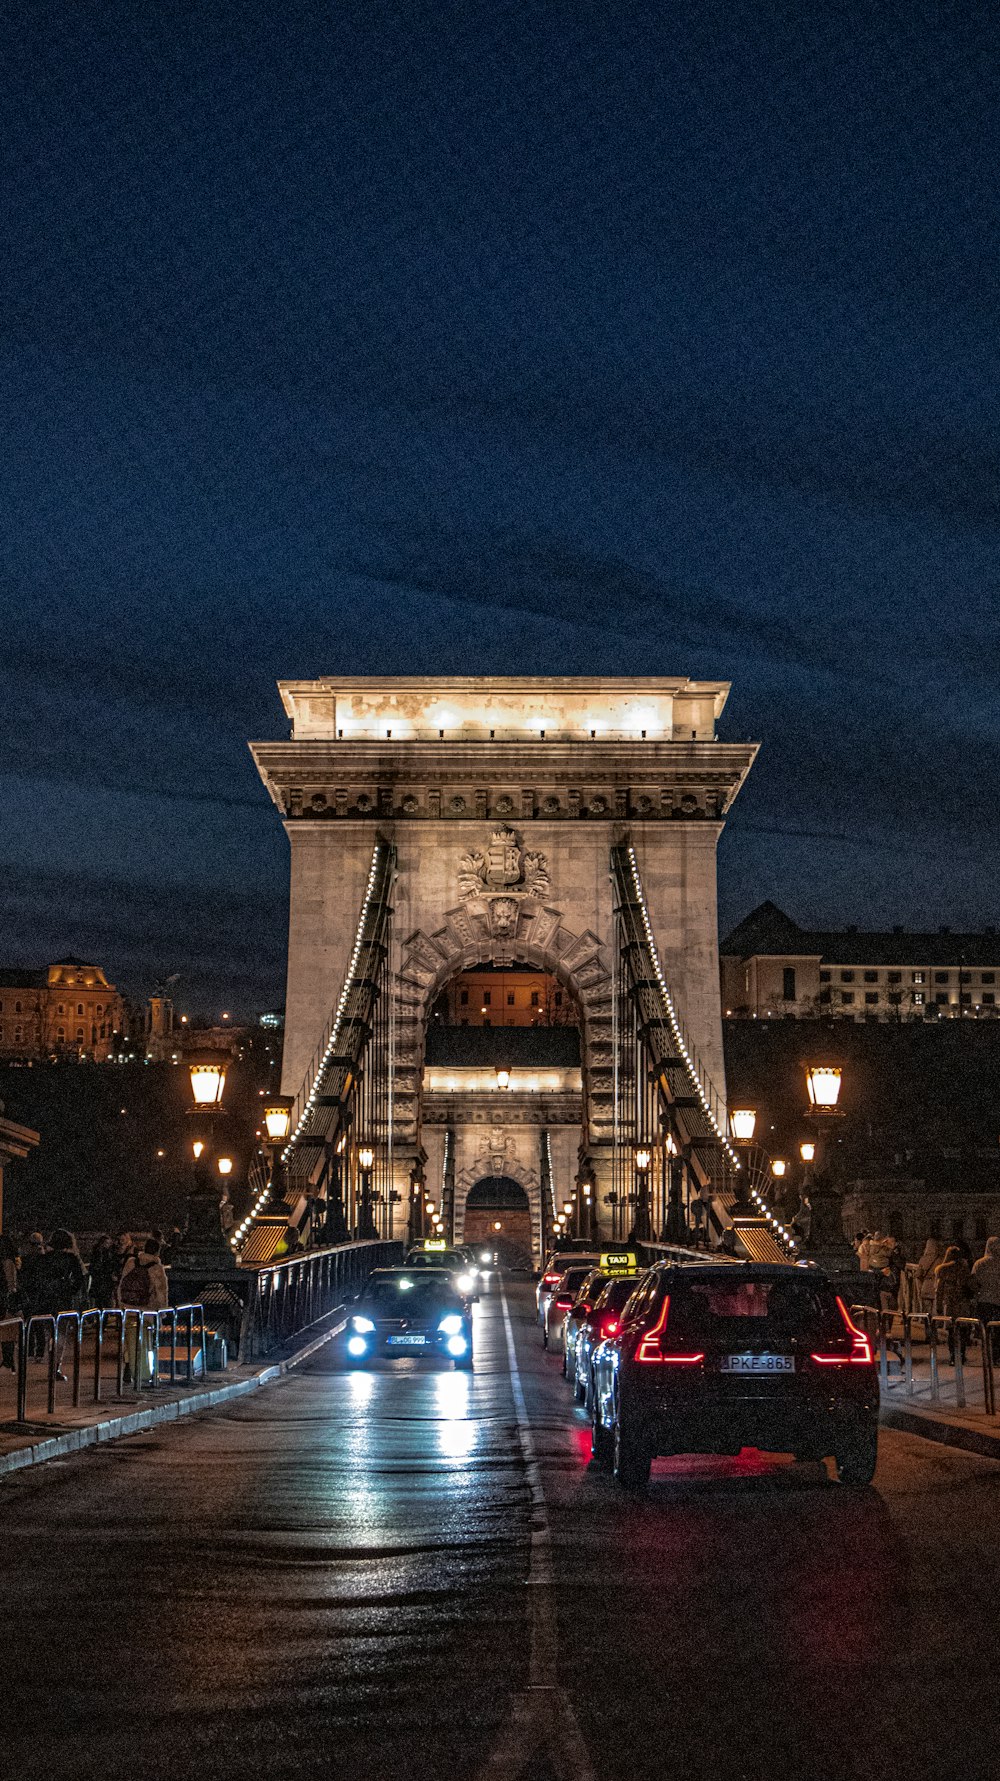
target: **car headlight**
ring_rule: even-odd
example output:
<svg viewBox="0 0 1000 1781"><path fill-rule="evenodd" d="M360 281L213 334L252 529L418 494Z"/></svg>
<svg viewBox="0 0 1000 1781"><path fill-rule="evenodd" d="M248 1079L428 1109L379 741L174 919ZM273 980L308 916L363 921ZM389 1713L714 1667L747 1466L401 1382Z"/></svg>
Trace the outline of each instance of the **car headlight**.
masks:
<svg viewBox="0 0 1000 1781"><path fill-rule="evenodd" d="M359 1335L354 1335L349 1340L347 1345L349 1354L355 1357L361 1357L367 1352L367 1344L364 1338Z"/></svg>
<svg viewBox="0 0 1000 1781"><path fill-rule="evenodd" d="M440 1321L438 1327L440 1333L450 1336L455 1336L461 1333L463 1325L462 1317L456 1313L445 1315Z"/></svg>
<svg viewBox="0 0 1000 1781"><path fill-rule="evenodd" d="M491 1262L492 1258L491 1254L487 1252L483 1252L479 1259L482 1264L488 1264Z"/></svg>
<svg viewBox="0 0 1000 1781"><path fill-rule="evenodd" d="M351 1320L353 1329L360 1333L370 1333L374 1331L375 1327L375 1323L368 1317L360 1315L354 1315Z"/></svg>
<svg viewBox="0 0 1000 1781"><path fill-rule="evenodd" d="M468 1344L464 1338L456 1335L449 1338L447 1345L448 1352L453 1356L457 1358L462 1356L467 1352Z"/></svg>
<svg viewBox="0 0 1000 1781"><path fill-rule="evenodd" d="M459 1291L465 1293L471 1292L474 1288L474 1277L466 1272L457 1276L456 1285Z"/></svg>

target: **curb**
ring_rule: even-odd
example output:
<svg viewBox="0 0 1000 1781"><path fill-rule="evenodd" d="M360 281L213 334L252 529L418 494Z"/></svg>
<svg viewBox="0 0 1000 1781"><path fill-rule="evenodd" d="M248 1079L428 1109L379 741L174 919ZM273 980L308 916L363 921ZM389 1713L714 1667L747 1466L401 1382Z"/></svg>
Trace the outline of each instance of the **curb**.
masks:
<svg viewBox="0 0 1000 1781"><path fill-rule="evenodd" d="M894 1407L881 1409L880 1418L881 1425L989 1459L1000 1461L1000 1436L944 1421L936 1421L918 1412Z"/></svg>
<svg viewBox="0 0 1000 1781"><path fill-rule="evenodd" d="M346 1318L337 1312L328 1315L340 1316L340 1321L289 1356L264 1368L251 1378L202 1390L187 1398L156 1404L99 1422L55 1435L0 1456L0 1480L35 1465L159 1426L225 1404L278 1380L340 1333L346 1326Z"/></svg>

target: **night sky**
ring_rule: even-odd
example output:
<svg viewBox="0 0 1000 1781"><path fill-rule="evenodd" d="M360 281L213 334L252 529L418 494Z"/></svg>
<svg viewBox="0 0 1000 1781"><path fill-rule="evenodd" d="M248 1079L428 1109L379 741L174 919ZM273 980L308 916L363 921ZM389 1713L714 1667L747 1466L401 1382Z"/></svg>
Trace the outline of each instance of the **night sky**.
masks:
<svg viewBox="0 0 1000 1781"><path fill-rule="evenodd" d="M287 843L246 751L246 737L285 734L275 679L325 673L685 673L734 681L722 732L765 743L721 846L722 917L727 926L768 895L807 924L979 925L997 919L998 139L1000 42L994 5L689 3L403 3L45 5L8 8L2 47L2 629L0 633L0 964L86 953L141 996L159 972L181 972L180 1006L251 1009L283 998Z"/></svg>

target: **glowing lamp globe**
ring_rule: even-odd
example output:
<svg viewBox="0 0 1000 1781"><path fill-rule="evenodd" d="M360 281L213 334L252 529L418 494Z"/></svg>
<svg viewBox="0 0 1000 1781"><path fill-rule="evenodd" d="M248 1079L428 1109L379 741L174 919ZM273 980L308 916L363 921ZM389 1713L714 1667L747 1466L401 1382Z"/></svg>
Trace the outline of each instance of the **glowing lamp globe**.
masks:
<svg viewBox="0 0 1000 1781"><path fill-rule="evenodd" d="M811 1106L819 1111L831 1111L836 1108L840 1094L842 1073L839 1067L827 1065L809 1066L806 1072L808 1093Z"/></svg>
<svg viewBox="0 0 1000 1781"><path fill-rule="evenodd" d="M264 1121L269 1143L282 1143L289 1137L291 1122L291 1101L286 1097L273 1097L266 1102L264 1110Z"/></svg>
<svg viewBox="0 0 1000 1781"><path fill-rule="evenodd" d="M223 1178L227 1177L232 1173L233 1165L232 1159L226 1156L220 1156L217 1161L218 1172Z"/></svg>
<svg viewBox="0 0 1000 1781"><path fill-rule="evenodd" d="M358 1153L359 1166L366 1171L372 1168L374 1160L374 1152L371 1146L362 1146Z"/></svg>
<svg viewBox="0 0 1000 1781"><path fill-rule="evenodd" d="M510 1070L504 1067L497 1067L496 1072L496 1076L497 1086L499 1090L508 1090L510 1083Z"/></svg>
<svg viewBox="0 0 1000 1781"><path fill-rule="evenodd" d="M810 1140L805 1140L799 1145L801 1159L805 1163L810 1163L814 1160L816 1151L816 1145L814 1141Z"/></svg>
<svg viewBox="0 0 1000 1781"><path fill-rule="evenodd" d="M195 1104L199 1107L216 1107L221 1106L226 1077L225 1063L219 1059L203 1060L190 1063L190 1073L192 1092Z"/></svg>
<svg viewBox="0 0 1000 1781"><path fill-rule="evenodd" d="M204 1142L200 1139L194 1141L192 1145L192 1152L195 1160L199 1160L205 1148Z"/></svg>
<svg viewBox="0 0 1000 1781"><path fill-rule="evenodd" d="M757 1116L755 1110L743 1108L733 1110L730 1116L730 1123L732 1135L738 1142L752 1142L755 1130Z"/></svg>
<svg viewBox="0 0 1000 1781"><path fill-rule="evenodd" d="M777 1158L772 1161L772 1173L775 1178L780 1179L784 1177L786 1172L786 1163L783 1159Z"/></svg>
<svg viewBox="0 0 1000 1781"><path fill-rule="evenodd" d="M649 1149L645 1148L638 1148L635 1153L635 1161L636 1169L641 1173L646 1172L649 1168L651 1160L651 1153Z"/></svg>

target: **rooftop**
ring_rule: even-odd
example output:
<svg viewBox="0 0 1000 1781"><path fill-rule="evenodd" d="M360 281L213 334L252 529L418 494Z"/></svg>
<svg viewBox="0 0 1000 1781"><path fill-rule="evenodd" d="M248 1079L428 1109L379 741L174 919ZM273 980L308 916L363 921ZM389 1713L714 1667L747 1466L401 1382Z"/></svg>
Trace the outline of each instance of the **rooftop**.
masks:
<svg viewBox="0 0 1000 1781"><path fill-rule="evenodd" d="M746 958L762 956L819 958L821 963L852 965L983 965L988 967L1000 964L1000 934L992 926L978 932L958 932L946 927L933 931L917 931L894 926L891 930L860 930L852 926L841 930L811 930L802 927L770 900L759 905L720 942L720 954Z"/></svg>

